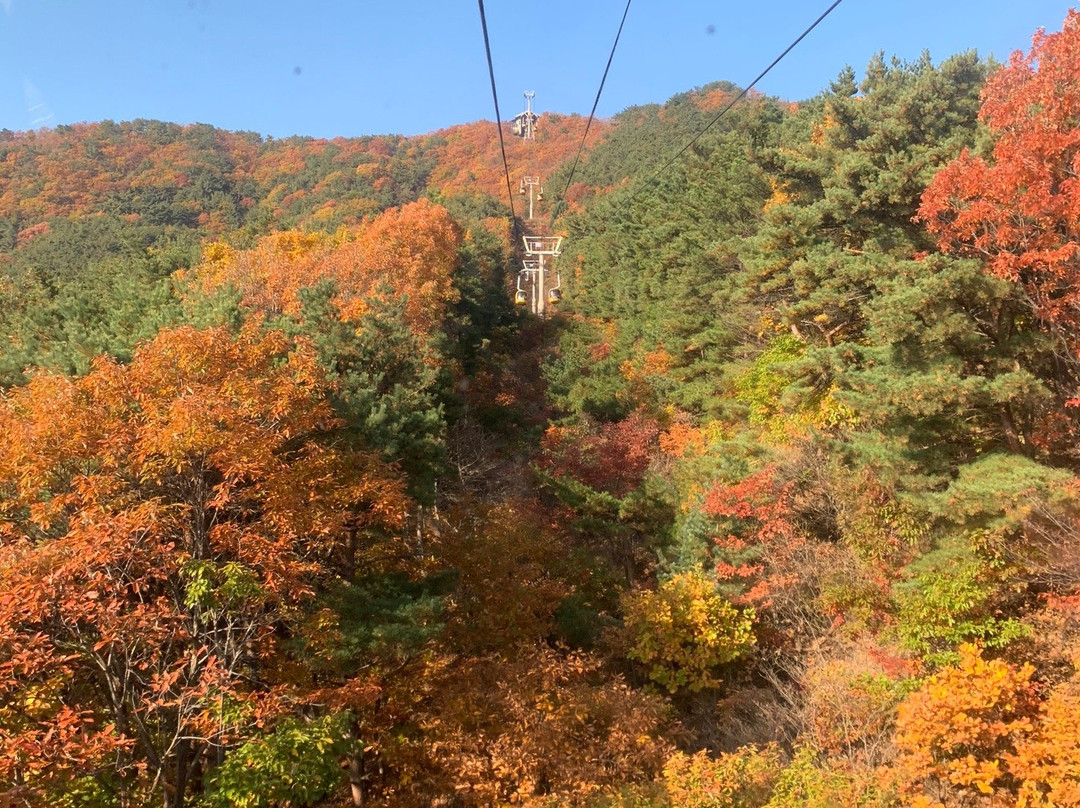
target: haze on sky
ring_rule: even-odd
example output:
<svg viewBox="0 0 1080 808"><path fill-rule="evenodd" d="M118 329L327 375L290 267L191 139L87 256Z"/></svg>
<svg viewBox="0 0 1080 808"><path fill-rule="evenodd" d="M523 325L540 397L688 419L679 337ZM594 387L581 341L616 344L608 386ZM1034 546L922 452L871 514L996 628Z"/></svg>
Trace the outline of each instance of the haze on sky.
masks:
<svg viewBox="0 0 1080 808"><path fill-rule="evenodd" d="M470 121L494 118L477 4L469 0L293 0L0 0L0 129L26 130L84 121L148 118L253 131L279 138L296 134L327 137L390 133L419 134ZM663 101L672 95L719 79L746 85L829 5L828 0L730 2L635 0L597 114L607 117L631 105ZM849 63L859 74L876 51L913 61L927 48L935 61L967 49L1004 59L1015 49L1027 49L1035 29L1059 30L1070 4L1061 0L846 0L757 87L763 92L796 101L815 95ZM622 0L488 0L486 7L503 118L523 109L522 91L535 90L537 110L588 114L626 1Z"/></svg>

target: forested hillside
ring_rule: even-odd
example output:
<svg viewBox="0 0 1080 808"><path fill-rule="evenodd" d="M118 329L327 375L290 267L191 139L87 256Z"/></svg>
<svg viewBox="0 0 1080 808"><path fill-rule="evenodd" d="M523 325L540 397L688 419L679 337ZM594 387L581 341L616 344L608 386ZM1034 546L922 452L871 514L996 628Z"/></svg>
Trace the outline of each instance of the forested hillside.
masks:
<svg viewBox="0 0 1080 808"><path fill-rule="evenodd" d="M254 133L227 132L204 124L183 126L156 121L140 120L129 123L102 122L21 133L0 130L0 251L7 253L36 236L42 223L79 216L108 215L145 226L196 229L202 234L255 234L297 226L324 229L353 225L382 209L414 201L428 191L452 196L478 194L503 199L505 181L497 134L491 122L470 123L420 137L380 136L326 140L297 137L281 140L265 139ZM536 141L509 140L507 157L547 177L576 152L586 122L580 116L541 115ZM599 138L606 126L599 121L592 133Z"/></svg>
<svg viewBox="0 0 1080 808"><path fill-rule="evenodd" d="M667 161L741 91L724 81L595 123L580 163L572 169L585 120L545 113L535 141L510 140L510 164L546 184L537 227L566 237L556 267L563 295L541 319L512 305L520 255L494 124L473 123L417 138L266 141L255 135L145 121L0 134L0 805L74 808L525 805L537 808L928 808L1080 805L1080 321L1077 286L1080 251L1080 14L1002 66L969 54L904 63L881 56L800 102L749 94L673 163Z"/></svg>

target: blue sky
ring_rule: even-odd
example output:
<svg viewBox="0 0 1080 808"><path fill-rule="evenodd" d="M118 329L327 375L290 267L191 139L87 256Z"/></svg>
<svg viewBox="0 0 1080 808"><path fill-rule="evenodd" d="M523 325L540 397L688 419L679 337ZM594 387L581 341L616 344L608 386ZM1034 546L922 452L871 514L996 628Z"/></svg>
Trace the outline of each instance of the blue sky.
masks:
<svg viewBox="0 0 1080 808"><path fill-rule="evenodd" d="M325 137L391 133L414 134L493 116L477 3L472 0L97 0L0 0L0 128L20 130L84 121L154 118L183 123L200 122L279 137L297 134ZM829 5L827 0L745 0L741 2L634 0L597 114L607 117L633 104L659 102L676 93L722 78L744 86ZM1015 48L1027 49L1035 29L1059 30L1070 4L1057 0L846 0L758 86L764 92L797 101L817 93L848 63L860 71L877 50L911 61L927 48L936 61L964 49L1004 58ZM626 0L487 0L486 7L503 118L521 110L523 89L535 90L537 110L588 114Z"/></svg>

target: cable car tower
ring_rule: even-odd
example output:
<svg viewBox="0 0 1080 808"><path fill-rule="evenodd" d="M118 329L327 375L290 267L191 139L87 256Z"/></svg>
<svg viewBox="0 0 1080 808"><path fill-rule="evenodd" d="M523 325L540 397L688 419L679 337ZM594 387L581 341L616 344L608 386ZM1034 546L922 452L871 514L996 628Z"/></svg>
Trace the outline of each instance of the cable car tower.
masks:
<svg viewBox="0 0 1080 808"><path fill-rule="evenodd" d="M543 185L539 176L524 176L519 186L519 193L525 196L527 188L529 208L528 209L528 220L533 220L534 216L534 201L541 201L544 199L543 192ZM534 192L534 188L539 188L538 193Z"/></svg>
<svg viewBox="0 0 1080 808"><path fill-rule="evenodd" d="M526 254L521 273L530 275L532 283L532 313L543 318L545 312L545 306L548 301L554 303L561 300L561 279L545 296L546 264L545 259L557 257L561 251L562 236L526 235L523 238Z"/></svg>

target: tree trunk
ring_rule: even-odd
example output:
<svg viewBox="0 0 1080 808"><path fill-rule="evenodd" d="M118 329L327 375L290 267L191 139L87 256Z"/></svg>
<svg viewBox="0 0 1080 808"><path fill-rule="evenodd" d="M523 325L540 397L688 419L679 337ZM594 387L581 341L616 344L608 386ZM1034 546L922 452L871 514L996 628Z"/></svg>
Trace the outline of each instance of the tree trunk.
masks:
<svg viewBox="0 0 1080 808"><path fill-rule="evenodd" d="M364 754L361 750L357 755L350 757L348 761L348 772L353 803L357 808L361 808L365 803L365 783Z"/></svg>

